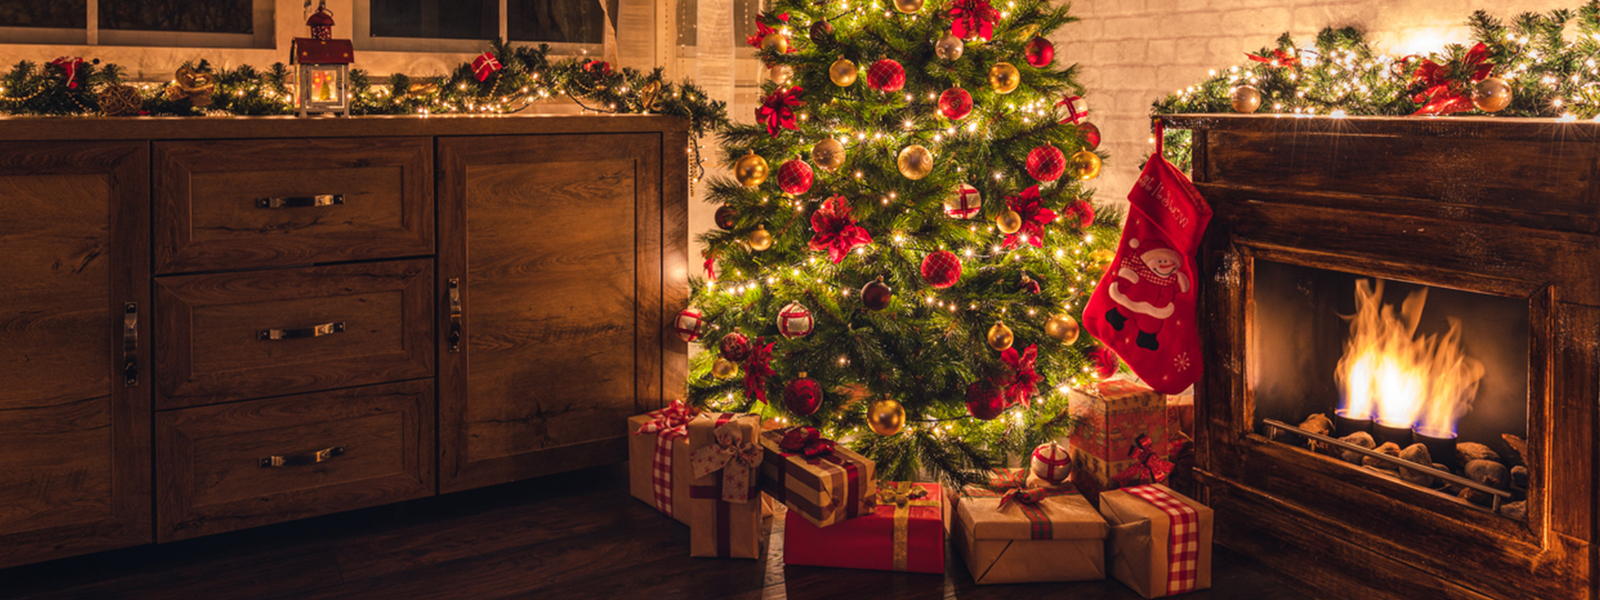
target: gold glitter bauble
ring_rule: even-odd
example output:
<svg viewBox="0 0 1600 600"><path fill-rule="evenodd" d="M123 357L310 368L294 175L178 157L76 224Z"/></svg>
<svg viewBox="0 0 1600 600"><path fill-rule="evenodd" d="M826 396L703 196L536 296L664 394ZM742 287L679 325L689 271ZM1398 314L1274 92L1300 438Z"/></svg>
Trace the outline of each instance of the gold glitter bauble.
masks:
<svg viewBox="0 0 1600 600"><path fill-rule="evenodd" d="M836 171L846 159L845 148L842 143L835 139L830 138L817 143L814 147L812 153L813 160L817 166L828 171Z"/></svg>
<svg viewBox="0 0 1600 600"><path fill-rule="evenodd" d="M771 33L762 39L761 44L762 49L770 51L779 54L787 53L790 47L790 42L786 35L779 33Z"/></svg>
<svg viewBox="0 0 1600 600"><path fill-rule="evenodd" d="M1102 161L1098 154L1085 150L1081 150L1072 156L1069 163L1069 171L1077 178L1081 180L1088 180L1096 178L1101 173Z"/></svg>
<svg viewBox="0 0 1600 600"><path fill-rule="evenodd" d="M858 77L858 70L856 64L846 58L840 58L830 65L829 72L830 80L836 85L843 87L848 87L854 84Z"/></svg>
<svg viewBox="0 0 1600 600"><path fill-rule="evenodd" d="M867 416L867 422L872 431L881 436L891 436L897 434L903 429L906 415L903 406L893 399L885 398L872 402L869 406Z"/></svg>
<svg viewBox="0 0 1600 600"><path fill-rule="evenodd" d="M1497 112L1507 107L1512 100L1512 88L1503 79L1496 77L1489 77L1479 82L1474 85L1471 98L1475 107L1484 112Z"/></svg>
<svg viewBox="0 0 1600 600"><path fill-rule="evenodd" d="M991 86L997 93L1007 94L1017 89L1020 83L1020 73L1016 67L1009 63L1002 62L994 65L989 72L988 79Z"/></svg>
<svg viewBox="0 0 1600 600"><path fill-rule="evenodd" d="M1247 85L1241 85L1233 90L1230 97L1233 110L1238 113L1249 114L1254 112L1259 109L1262 99L1261 93L1257 88Z"/></svg>
<svg viewBox="0 0 1600 600"><path fill-rule="evenodd" d="M1020 230L1023 223L1022 217L1015 211L1008 208L996 216L996 226L1001 232L1009 235L1015 233Z"/></svg>
<svg viewBox="0 0 1600 600"><path fill-rule="evenodd" d="M990 328L987 333L986 339L989 346L996 351L1003 351L1012 347L1014 340L1013 332L1001 322L997 321L995 325Z"/></svg>
<svg viewBox="0 0 1600 600"><path fill-rule="evenodd" d="M729 379L737 376L739 372L738 366L732 362L722 358L718 358L712 363L711 372L715 377L722 379Z"/></svg>
<svg viewBox="0 0 1600 600"><path fill-rule="evenodd" d="M897 164L900 173L907 178L913 180L919 180L930 174L933 166L933 156L930 151L920 145L912 145L903 149L898 155Z"/></svg>
<svg viewBox="0 0 1600 600"><path fill-rule="evenodd" d="M1072 316L1065 314L1058 314L1050 317L1046 322L1044 328L1046 335L1065 344L1074 344L1080 336L1080 326Z"/></svg>
<svg viewBox="0 0 1600 600"><path fill-rule="evenodd" d="M924 0L894 0L894 4L897 11L907 14L913 14L918 12L923 8Z"/></svg>
<svg viewBox="0 0 1600 600"><path fill-rule="evenodd" d="M964 51L965 43L958 37L953 34L947 34L936 42L935 49L936 56L943 60L952 61L960 58Z"/></svg>
<svg viewBox="0 0 1600 600"><path fill-rule="evenodd" d="M759 226L756 230L750 233L747 239L748 246L753 250L759 252L769 249L773 243L773 237L763 226Z"/></svg>
<svg viewBox="0 0 1600 600"><path fill-rule="evenodd" d="M744 186L748 188L753 188L758 186L766 180L769 174L769 167L767 161L752 152L737 160L734 166L734 173L737 180Z"/></svg>

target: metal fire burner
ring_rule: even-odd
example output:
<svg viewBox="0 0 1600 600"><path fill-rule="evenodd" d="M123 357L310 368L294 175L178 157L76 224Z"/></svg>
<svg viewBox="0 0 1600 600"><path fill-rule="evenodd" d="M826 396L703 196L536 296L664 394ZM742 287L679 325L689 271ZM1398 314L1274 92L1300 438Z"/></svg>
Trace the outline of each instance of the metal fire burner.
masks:
<svg viewBox="0 0 1600 600"><path fill-rule="evenodd" d="M1333 438L1305 430L1274 419L1264 419L1263 423L1269 427L1296 434L1343 449L1355 452L1414 471L1422 472L1458 485L1486 493L1491 495L1491 506L1488 511L1497 513L1501 502L1513 496L1508 492L1494 488L1445 471L1438 470L1429 465L1423 465L1368 449ZM1481 509L1481 506L1468 502L1468 504Z"/></svg>

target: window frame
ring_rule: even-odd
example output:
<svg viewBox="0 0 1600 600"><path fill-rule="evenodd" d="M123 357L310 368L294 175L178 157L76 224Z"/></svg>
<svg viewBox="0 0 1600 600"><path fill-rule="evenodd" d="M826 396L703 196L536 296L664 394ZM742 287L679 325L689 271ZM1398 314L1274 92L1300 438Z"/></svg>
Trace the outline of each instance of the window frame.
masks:
<svg viewBox="0 0 1600 600"><path fill-rule="evenodd" d="M229 33L102 29L99 24L99 0L86 0L87 19L85 28L45 28L0 26L0 35L11 44L68 45L147 47L270 49L275 47L277 3L273 0L251 0L251 34Z"/></svg>
<svg viewBox="0 0 1600 600"><path fill-rule="evenodd" d="M478 53L485 50L488 39L471 39L404 37L371 37L371 0L354 0L352 9L353 19L352 41L358 51L379 51L445 53ZM603 43L546 42L519 40L508 40L508 0L498 0L498 38L519 47L544 44L549 46L553 55L564 56L592 55L599 56L603 51Z"/></svg>

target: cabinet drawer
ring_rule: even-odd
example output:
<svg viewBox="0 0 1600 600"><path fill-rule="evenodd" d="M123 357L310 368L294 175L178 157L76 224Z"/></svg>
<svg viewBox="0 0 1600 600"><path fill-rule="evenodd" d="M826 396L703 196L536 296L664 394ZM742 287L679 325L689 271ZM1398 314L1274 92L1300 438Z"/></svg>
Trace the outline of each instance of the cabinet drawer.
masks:
<svg viewBox="0 0 1600 600"><path fill-rule="evenodd" d="M434 369L432 314L432 260L412 260L236 273L175 276L156 279L156 354L157 409L167 409L255 397L273 396L431 376Z"/></svg>
<svg viewBox="0 0 1600 600"><path fill-rule="evenodd" d="M156 413L155 419L158 541L176 540L433 495L433 380L407 382Z"/></svg>
<svg viewBox="0 0 1600 600"><path fill-rule="evenodd" d="M425 255L433 254L432 145L428 138L339 139L335 138L158 142L154 144L154 248L156 273L247 268Z"/></svg>

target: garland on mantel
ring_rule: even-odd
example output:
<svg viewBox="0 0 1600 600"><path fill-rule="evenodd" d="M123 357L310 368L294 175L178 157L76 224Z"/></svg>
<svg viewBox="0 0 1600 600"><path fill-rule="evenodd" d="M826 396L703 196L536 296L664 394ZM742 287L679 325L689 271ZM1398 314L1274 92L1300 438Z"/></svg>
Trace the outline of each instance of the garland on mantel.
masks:
<svg viewBox="0 0 1600 600"><path fill-rule="evenodd" d="M1301 117L1483 115L1497 103L1484 101L1483 88L1503 82L1510 92L1509 102L1491 114L1508 118L1556 118L1568 121L1593 119L1600 123L1600 0L1592 0L1577 9L1559 9L1544 13L1521 13L1508 24L1480 9L1468 19L1473 45L1452 44L1427 55L1393 55L1375 49L1356 28L1323 29L1310 47L1299 47L1287 32L1273 46L1241 57L1242 63L1213 71L1207 79L1153 102L1154 114L1249 112L1235 110L1235 100L1259 99L1258 112ZM1168 159L1187 169L1189 131L1168 129L1164 146Z"/></svg>

